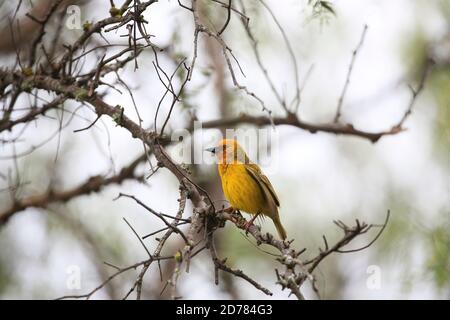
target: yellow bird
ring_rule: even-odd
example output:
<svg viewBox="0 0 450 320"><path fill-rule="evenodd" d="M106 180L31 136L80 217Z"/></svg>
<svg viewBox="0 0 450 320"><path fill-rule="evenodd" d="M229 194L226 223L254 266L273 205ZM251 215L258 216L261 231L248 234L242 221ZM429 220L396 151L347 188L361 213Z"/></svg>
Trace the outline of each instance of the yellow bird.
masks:
<svg viewBox="0 0 450 320"><path fill-rule="evenodd" d="M236 140L223 139L217 147L205 149L215 154L218 160L218 169L222 184L223 191L226 198L234 210L241 210L253 215L249 223L250 226L257 216L261 214L272 219L280 237L284 240L287 236L284 228L281 223L278 211L279 200L269 180L263 173L257 164L251 162L242 147L238 144Z"/></svg>

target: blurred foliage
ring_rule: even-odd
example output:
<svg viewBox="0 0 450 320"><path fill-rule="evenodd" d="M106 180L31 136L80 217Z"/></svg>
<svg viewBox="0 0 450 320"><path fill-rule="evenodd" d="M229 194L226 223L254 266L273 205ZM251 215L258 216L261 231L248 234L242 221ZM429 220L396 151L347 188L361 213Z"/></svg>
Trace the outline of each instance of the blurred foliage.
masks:
<svg viewBox="0 0 450 320"><path fill-rule="evenodd" d="M384 233L375 246L376 250L372 252L374 259L380 261L395 265L400 268L402 277L401 282L403 291L407 293L411 291L416 280L422 279L428 279L434 281L434 285L441 291L448 288L450 284L450 213L444 211L437 213L431 223L425 215L410 205L410 199L411 195L406 192L402 192L393 188L390 192L390 197L387 201L391 209L391 218L389 224ZM420 262L417 268L411 267L418 264L415 261L419 252L423 257L423 262Z"/></svg>
<svg viewBox="0 0 450 320"><path fill-rule="evenodd" d="M450 139L450 65L444 65L436 64L433 68L427 82L427 87L437 104L436 125L434 129L435 141L435 150L443 159L446 164L450 167L450 154L448 151L448 146ZM412 78L417 79L421 71L425 64L427 57L428 42L424 34L419 31L407 42L403 53L404 59Z"/></svg>
<svg viewBox="0 0 450 320"><path fill-rule="evenodd" d="M0 295L7 290L7 286L8 287L10 283L10 279L8 276L8 272L6 268L7 265L6 264L3 260L4 259L0 254Z"/></svg>
<svg viewBox="0 0 450 320"><path fill-rule="evenodd" d="M430 82L430 89L438 105L437 116L438 121L437 121L435 129L435 143L437 146L436 150L441 150L440 156L442 156L445 164L450 167L450 154L449 150L450 134L450 66L442 67L438 66L433 73Z"/></svg>
<svg viewBox="0 0 450 320"><path fill-rule="evenodd" d="M450 232L449 234L450 226L450 212L444 212L447 222L434 228L428 235L429 247L430 248L427 255L427 271L431 272L437 287L441 290L447 286L450 282Z"/></svg>
<svg viewBox="0 0 450 320"><path fill-rule="evenodd" d="M335 11L333 3L331 1L317 0L308 0L308 4L312 10L311 15L311 19L317 19L319 20L321 24L328 22L331 17L336 16L336 11Z"/></svg>
<svg viewBox="0 0 450 320"><path fill-rule="evenodd" d="M434 127L434 151L437 159L441 159L444 165L450 170L450 154L449 150L450 138L450 54L444 47L450 40L450 7L448 1L420 2L416 8L416 14L420 15L426 7L440 14L445 24L444 30L449 30L437 39L426 33L418 22L416 29L412 31L403 44L401 53L406 67L410 72L411 78L416 80L428 57L434 58L435 63L426 84L427 90L436 103L436 119ZM449 212L444 210L436 214L432 229L420 228L414 228L408 232L403 228L395 223L395 219L391 226L391 238L384 241L396 241L408 239L412 244L422 240L425 250L425 264L423 268L423 273L415 276L428 278L430 276L438 290L448 289L450 285L450 223ZM438 51L444 52L447 56L435 58L434 54ZM407 237L408 233L414 236ZM393 235L397 239L392 239Z"/></svg>

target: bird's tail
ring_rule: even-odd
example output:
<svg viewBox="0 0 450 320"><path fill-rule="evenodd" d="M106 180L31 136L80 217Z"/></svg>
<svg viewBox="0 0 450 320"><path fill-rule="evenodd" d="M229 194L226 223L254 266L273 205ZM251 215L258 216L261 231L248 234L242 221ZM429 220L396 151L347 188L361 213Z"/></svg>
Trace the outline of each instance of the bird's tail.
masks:
<svg viewBox="0 0 450 320"><path fill-rule="evenodd" d="M274 224L281 239L284 240L287 238L287 235L285 230L281 223L280 219L277 215L277 217L273 219Z"/></svg>

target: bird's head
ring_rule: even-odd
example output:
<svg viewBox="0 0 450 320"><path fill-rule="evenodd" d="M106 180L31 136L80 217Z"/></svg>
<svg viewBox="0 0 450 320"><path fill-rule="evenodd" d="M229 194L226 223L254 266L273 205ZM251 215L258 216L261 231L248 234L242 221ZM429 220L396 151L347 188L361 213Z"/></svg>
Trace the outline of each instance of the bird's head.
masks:
<svg viewBox="0 0 450 320"><path fill-rule="evenodd" d="M206 151L213 153L221 164L240 163L249 163L249 159L243 148L241 147L235 139L224 139L219 142L218 146L206 149Z"/></svg>

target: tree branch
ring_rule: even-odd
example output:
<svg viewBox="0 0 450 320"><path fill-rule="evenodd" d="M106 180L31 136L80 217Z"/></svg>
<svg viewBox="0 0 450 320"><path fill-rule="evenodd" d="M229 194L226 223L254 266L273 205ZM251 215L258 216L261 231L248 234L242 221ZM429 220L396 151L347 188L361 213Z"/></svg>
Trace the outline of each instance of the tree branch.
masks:
<svg viewBox="0 0 450 320"><path fill-rule="evenodd" d="M103 176L99 175L91 177L83 183L72 189L65 191L59 191L51 189L44 193L43 194L31 196L23 199L15 199L12 207L0 213L0 226L5 224L13 215L30 207L44 208L55 202L67 202L82 195L86 195L93 192L97 192L108 185L113 184L119 184L128 179L134 179L139 180L144 177L135 175L135 170L138 165L147 159L146 155L141 155L127 166L121 169L121 170L117 175L107 178Z"/></svg>

